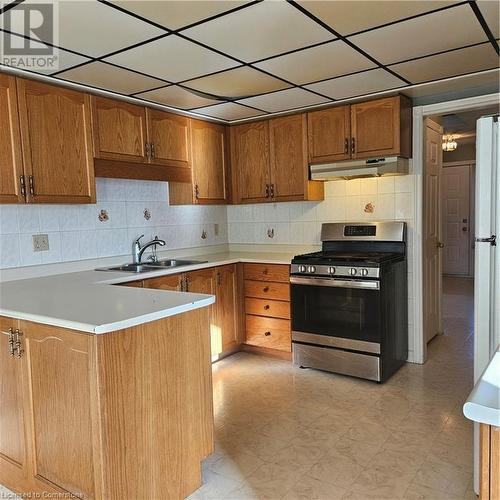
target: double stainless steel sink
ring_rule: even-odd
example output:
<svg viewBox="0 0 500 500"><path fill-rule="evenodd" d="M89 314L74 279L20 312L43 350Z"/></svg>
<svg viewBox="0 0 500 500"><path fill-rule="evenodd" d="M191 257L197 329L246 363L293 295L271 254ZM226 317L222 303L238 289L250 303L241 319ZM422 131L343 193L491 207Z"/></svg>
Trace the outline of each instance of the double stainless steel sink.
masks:
<svg viewBox="0 0 500 500"><path fill-rule="evenodd" d="M164 259L166 260L151 261L151 262L135 264L136 263L124 264L125 265L95 269L99 271L117 271L135 273L151 272L163 268L172 268L204 263L208 261L187 260L173 259Z"/></svg>

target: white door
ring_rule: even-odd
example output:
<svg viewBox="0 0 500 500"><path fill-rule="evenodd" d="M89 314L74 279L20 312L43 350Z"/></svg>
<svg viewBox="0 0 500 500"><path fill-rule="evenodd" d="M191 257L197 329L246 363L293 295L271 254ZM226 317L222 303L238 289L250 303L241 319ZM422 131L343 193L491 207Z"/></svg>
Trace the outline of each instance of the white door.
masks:
<svg viewBox="0 0 500 500"><path fill-rule="evenodd" d="M471 170L470 165L443 167L441 177L442 209L443 253L443 273L449 275L469 276L470 272L469 268L470 242L469 234L470 218L470 180Z"/></svg>
<svg viewBox="0 0 500 500"><path fill-rule="evenodd" d="M442 166L442 127L430 119L426 119L425 136L425 154L423 184L423 272L423 300L424 334L428 343L434 336L442 331L441 297L442 293L442 249L443 245L441 239L441 204L440 181Z"/></svg>
<svg viewBox="0 0 500 500"><path fill-rule="evenodd" d="M498 169L500 156L498 122L492 117L478 119L477 125L476 148L476 162L475 257L474 318L474 382L478 380L492 356L496 347L500 342L500 272L498 262L498 246L494 245L493 236L498 236L500 232L500 176ZM474 482L475 490L478 491L478 433L476 424L475 429L475 453Z"/></svg>

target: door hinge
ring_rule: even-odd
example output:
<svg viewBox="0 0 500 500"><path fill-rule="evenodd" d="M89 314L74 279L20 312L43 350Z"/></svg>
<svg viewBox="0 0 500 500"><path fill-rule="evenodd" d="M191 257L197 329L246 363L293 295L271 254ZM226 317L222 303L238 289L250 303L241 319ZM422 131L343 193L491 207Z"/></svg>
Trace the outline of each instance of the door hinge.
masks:
<svg viewBox="0 0 500 500"><path fill-rule="evenodd" d="M21 175L20 178L20 186L21 194L25 199L26 197L26 186L25 175Z"/></svg>
<svg viewBox="0 0 500 500"><path fill-rule="evenodd" d="M345 138L344 149L345 154L348 154L349 152L349 139L347 138Z"/></svg>
<svg viewBox="0 0 500 500"><path fill-rule="evenodd" d="M12 328L9 328L8 331L8 336L9 352L11 356L15 356L15 347L14 332Z"/></svg>
<svg viewBox="0 0 500 500"><path fill-rule="evenodd" d="M273 182L270 186L270 197L274 199L275 195L275 187Z"/></svg>
<svg viewBox="0 0 500 500"><path fill-rule="evenodd" d="M268 184L266 184L265 191L265 197L268 198L270 197L270 185Z"/></svg>
<svg viewBox="0 0 500 500"><path fill-rule="evenodd" d="M351 139L351 154L354 154L356 152L356 148L355 139L354 137L352 138Z"/></svg>
<svg viewBox="0 0 500 500"><path fill-rule="evenodd" d="M150 159L150 146L148 142L145 142L145 154L146 158Z"/></svg>
<svg viewBox="0 0 500 500"><path fill-rule="evenodd" d="M15 329L17 330L14 330L14 348L16 352L18 358L21 358L24 351L22 347L21 339L22 333L19 329Z"/></svg>
<svg viewBox="0 0 500 500"><path fill-rule="evenodd" d="M491 246L496 246L496 235L491 235L490 237L486 237L482 238L481 237L475 238L476 243L477 242L481 242L490 243Z"/></svg>
<svg viewBox="0 0 500 500"><path fill-rule="evenodd" d="M30 194L33 198L35 196L34 179L33 175L29 175L28 177L29 189Z"/></svg>
<svg viewBox="0 0 500 500"><path fill-rule="evenodd" d="M181 291L188 292L189 284L188 278L189 277L185 276L181 279Z"/></svg>
<svg viewBox="0 0 500 500"><path fill-rule="evenodd" d="M195 200L198 201L199 199L199 188L198 184L195 184L194 188L194 192Z"/></svg>
<svg viewBox="0 0 500 500"><path fill-rule="evenodd" d="M220 272L217 272L216 277L216 282L218 286L221 286L222 284L222 276Z"/></svg>
<svg viewBox="0 0 500 500"><path fill-rule="evenodd" d="M155 147L154 143L150 143L150 154L152 159L156 158L155 157Z"/></svg>

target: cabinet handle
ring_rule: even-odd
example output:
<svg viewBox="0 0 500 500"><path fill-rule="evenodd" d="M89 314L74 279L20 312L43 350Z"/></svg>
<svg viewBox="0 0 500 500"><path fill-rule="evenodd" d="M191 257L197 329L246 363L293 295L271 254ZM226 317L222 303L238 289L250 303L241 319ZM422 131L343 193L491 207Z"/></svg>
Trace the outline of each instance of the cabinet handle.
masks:
<svg viewBox="0 0 500 500"><path fill-rule="evenodd" d="M199 188L198 184L195 184L194 188L194 192L195 200L199 201Z"/></svg>
<svg viewBox="0 0 500 500"><path fill-rule="evenodd" d="M270 194L270 185L268 184L266 184L265 193L265 197L268 198L269 198Z"/></svg>
<svg viewBox="0 0 500 500"><path fill-rule="evenodd" d="M269 291L269 287L267 286L263 288L263 292L267 293Z"/></svg>
<svg viewBox="0 0 500 500"><path fill-rule="evenodd" d="M270 185L270 197L273 198L275 197L275 188L274 183Z"/></svg>
<svg viewBox="0 0 500 500"><path fill-rule="evenodd" d="M348 154L349 152L349 139L347 138L345 138L344 149L345 154Z"/></svg>
<svg viewBox="0 0 500 500"><path fill-rule="evenodd" d="M355 139L354 136L351 140L351 154L354 154L356 151Z"/></svg>
<svg viewBox="0 0 500 500"><path fill-rule="evenodd" d="M148 142L145 142L145 154L146 158L150 159L150 146Z"/></svg>
<svg viewBox="0 0 500 500"><path fill-rule="evenodd" d="M155 147L154 143L150 143L150 155L153 160L155 157Z"/></svg>
<svg viewBox="0 0 500 500"><path fill-rule="evenodd" d="M28 177L29 189L30 194L32 197L35 196L34 180L33 175L29 175Z"/></svg>
<svg viewBox="0 0 500 500"><path fill-rule="evenodd" d="M22 348L21 338L22 334L22 332L18 329L17 328L14 332L14 348L17 354L17 358L21 358L24 351Z"/></svg>
<svg viewBox="0 0 500 500"><path fill-rule="evenodd" d="M267 275L269 271L268 272L268 268L264 268L262 272L263 272L264 275Z"/></svg>
<svg viewBox="0 0 500 500"><path fill-rule="evenodd" d="M265 334L263 335L267 336L271 336L271 332L269 331L267 331L263 333Z"/></svg>
<svg viewBox="0 0 500 500"><path fill-rule="evenodd" d="M265 305L264 306L264 310L269 310L270 308L271 307L267 304Z"/></svg>
<svg viewBox="0 0 500 500"><path fill-rule="evenodd" d="M25 199L26 197L26 186L25 177L26 176L22 175L20 177L20 186L21 194Z"/></svg>

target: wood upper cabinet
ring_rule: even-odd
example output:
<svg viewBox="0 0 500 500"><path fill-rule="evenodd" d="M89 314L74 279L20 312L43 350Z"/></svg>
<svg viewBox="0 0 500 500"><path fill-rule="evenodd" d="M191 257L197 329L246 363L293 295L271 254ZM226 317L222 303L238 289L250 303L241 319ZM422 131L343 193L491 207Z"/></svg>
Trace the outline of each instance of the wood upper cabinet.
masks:
<svg viewBox="0 0 500 500"><path fill-rule="evenodd" d="M16 84L16 77L4 74L0 74L0 203L13 203L24 202L24 197L21 192L21 176L23 172L17 99Z"/></svg>
<svg viewBox="0 0 500 500"><path fill-rule="evenodd" d="M191 125L192 143L191 141L192 159L193 191L196 204L226 204L229 198L228 189L227 139L225 126L208 122L191 119Z"/></svg>
<svg viewBox="0 0 500 500"><path fill-rule="evenodd" d="M146 108L121 101L92 95L94 154L95 158L141 163L148 162L147 147L147 125Z"/></svg>
<svg viewBox="0 0 500 500"><path fill-rule="evenodd" d="M27 202L48 203L90 203L95 202L94 168L92 154L92 145L90 96L83 93L30 80L17 79L17 86L24 169L26 177Z"/></svg>
<svg viewBox="0 0 500 500"><path fill-rule="evenodd" d="M303 199L308 180L307 145L307 126L305 114L299 114L269 120L270 144L270 170L271 198L277 201L283 201L299 199Z"/></svg>
<svg viewBox="0 0 500 500"><path fill-rule="evenodd" d="M0 317L0 409L5 410L0 412L0 462L3 470L13 479L25 476L27 467L24 429L23 390L23 383L22 362L16 353L11 354L14 344L13 334L19 327L19 321L9 318Z"/></svg>
<svg viewBox="0 0 500 500"><path fill-rule="evenodd" d="M159 110L147 108L146 112L147 116L148 130L148 134L149 162L155 164L189 168L190 164L190 119L185 116L177 115Z"/></svg>
<svg viewBox="0 0 500 500"><path fill-rule="evenodd" d="M214 327L211 332L211 338L212 356L216 356L235 349L239 346L238 335L237 310L237 277L235 265L227 265L215 268L215 288L216 302L214 306Z"/></svg>
<svg viewBox="0 0 500 500"><path fill-rule="evenodd" d="M403 96L395 96L351 105L351 134L352 138L351 151L351 158L367 158L377 156L397 155L409 157L411 153L410 145L411 139L411 107L408 99Z"/></svg>
<svg viewBox="0 0 500 500"><path fill-rule="evenodd" d="M345 160L350 158L350 106L341 106L308 113L308 151L310 163L320 163Z"/></svg>
<svg viewBox="0 0 500 500"><path fill-rule="evenodd" d="M246 203L269 201L270 178L269 169L269 121L261 121L230 127L232 175L233 175L239 202Z"/></svg>

